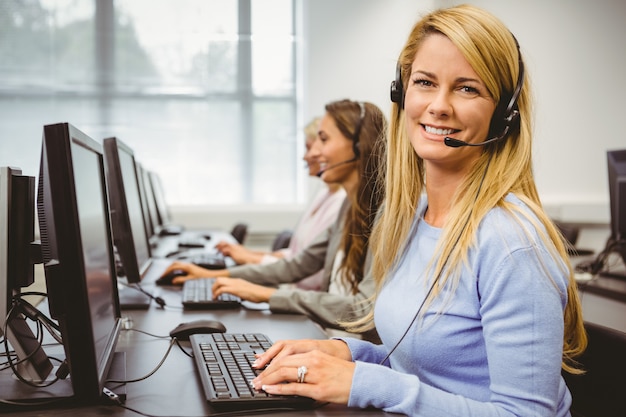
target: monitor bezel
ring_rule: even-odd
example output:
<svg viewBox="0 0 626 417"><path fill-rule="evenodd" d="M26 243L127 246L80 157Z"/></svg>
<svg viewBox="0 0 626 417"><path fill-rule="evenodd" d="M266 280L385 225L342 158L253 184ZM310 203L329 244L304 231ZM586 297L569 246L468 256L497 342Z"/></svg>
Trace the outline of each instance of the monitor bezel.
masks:
<svg viewBox="0 0 626 417"><path fill-rule="evenodd" d="M156 211L159 227L164 228L171 224L171 219L168 207L166 202L164 190L162 183L161 178L155 171L150 171L149 176L153 194L154 196Z"/></svg>
<svg viewBox="0 0 626 417"><path fill-rule="evenodd" d="M151 180L151 172L144 167L142 172L144 181L144 188L146 195L147 207L151 222L152 228L151 241L150 239L151 244L155 244L158 239L161 226L160 226L153 186Z"/></svg>
<svg viewBox="0 0 626 417"><path fill-rule="evenodd" d="M107 375L113 361L116 346L121 327L121 318L117 287L108 201L108 194L102 145L69 123L60 123L44 126L41 155L37 205L50 315L58 321L75 398L79 401L91 402L100 400ZM106 241L101 243L107 247L110 276L112 310L112 327L107 335L104 349L99 358L96 351L88 294L88 284L86 276L74 173L72 148L74 144L94 153L97 158L106 234Z"/></svg>
<svg viewBox="0 0 626 417"><path fill-rule="evenodd" d="M151 262L150 253L150 245L146 235L144 220L144 210L139 193L138 195L140 204L143 232L141 236L134 235L128 204L127 192L121 165L120 152L126 153L132 159L135 184L140 192L134 153L130 147L118 138L110 137L103 140L106 165L106 172L109 189L109 201L111 209L111 219L114 242L121 260L126 279L129 284L135 284L140 283L145 272L149 267ZM141 263L138 257L137 244L143 243L146 247L146 259Z"/></svg>
<svg viewBox="0 0 626 417"><path fill-rule="evenodd" d="M152 225L152 221L149 208L148 203L146 192L144 174L144 169L140 162L135 159L136 171L139 187L140 199L142 204L144 224L145 226L146 238L148 242L149 250L151 251L153 247L149 244L153 238L154 234L154 229Z"/></svg>
<svg viewBox="0 0 626 417"><path fill-rule="evenodd" d="M13 300L20 297L21 289L30 286L34 281L34 263L31 259L31 245L34 241L35 217L35 177L23 175L19 167L0 167L0 293L0 336L4 335L5 346L9 344L17 356L8 360L8 364L16 373L18 379L34 384L43 383L53 369L53 365L43 349L41 341L34 333L26 321L22 304Z"/></svg>

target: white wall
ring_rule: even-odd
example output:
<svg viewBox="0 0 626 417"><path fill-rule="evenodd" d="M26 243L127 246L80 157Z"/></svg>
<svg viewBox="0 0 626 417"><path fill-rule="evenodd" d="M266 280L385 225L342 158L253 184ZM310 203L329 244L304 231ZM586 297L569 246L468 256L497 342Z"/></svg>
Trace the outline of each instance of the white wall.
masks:
<svg viewBox="0 0 626 417"><path fill-rule="evenodd" d="M534 163L536 178L542 200L554 217L566 221L605 223L609 221L606 150L626 147L626 142L620 124L625 113L626 83L623 78L626 65L626 48L623 44L626 39L626 3L622 0L528 0L522 1L476 0L468 2L492 11L505 22L520 42L527 70L532 79L536 108ZM387 113L389 109L389 85L395 74L395 61L412 25L422 13L433 8L462 3L458 1L432 0L428 1L408 0L304 0L306 26L308 70L305 74L305 119L321 112L326 102L343 98L372 101Z"/></svg>

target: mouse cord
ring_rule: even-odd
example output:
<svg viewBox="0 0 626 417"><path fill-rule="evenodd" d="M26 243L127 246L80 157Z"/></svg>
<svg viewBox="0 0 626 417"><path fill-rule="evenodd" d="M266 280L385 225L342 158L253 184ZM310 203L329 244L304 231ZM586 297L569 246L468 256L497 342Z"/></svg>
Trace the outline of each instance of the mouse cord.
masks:
<svg viewBox="0 0 626 417"><path fill-rule="evenodd" d="M130 288L134 289L142 293L147 296L151 299L155 301L161 308L165 307L166 303L164 299L158 296L155 296L144 289L138 284L129 284L121 282L121 284L129 288Z"/></svg>
<svg viewBox="0 0 626 417"><path fill-rule="evenodd" d="M163 357L156 367L146 375L141 377L129 380L108 380L105 382L112 383L119 383L121 384L137 382L144 380L148 378L158 371L165 361L171 351L176 339L172 338L168 347L168 348Z"/></svg>

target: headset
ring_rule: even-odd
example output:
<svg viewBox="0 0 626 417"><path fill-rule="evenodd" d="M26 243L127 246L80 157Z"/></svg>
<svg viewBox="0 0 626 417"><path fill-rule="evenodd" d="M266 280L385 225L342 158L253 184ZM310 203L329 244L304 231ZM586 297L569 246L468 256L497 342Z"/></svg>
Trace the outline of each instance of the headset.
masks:
<svg viewBox="0 0 626 417"><path fill-rule="evenodd" d="M358 103L360 107L360 114L359 119L356 125L354 133L352 136L353 145L353 150L354 156L351 158L337 163L329 166L324 169L319 171L316 175L320 178L326 171L351 163L356 162L360 157L360 150L359 141L360 135L366 114L366 107L364 102L359 101Z"/></svg>
<svg viewBox="0 0 626 417"><path fill-rule="evenodd" d="M503 105L506 101L501 99L496 108L492 117L488 137L491 138L480 143L474 144L451 138L446 137L443 142L450 147L473 146L482 146L495 141L503 139L514 129L518 127L519 117L519 109L517 104L523 85L525 72L519 44L516 38L512 35L517 47L519 72L515 88L506 106ZM398 104L404 110L405 93L403 87L401 67L400 62L397 62L396 69L396 78L391 82L390 95L391 101Z"/></svg>
<svg viewBox="0 0 626 417"><path fill-rule="evenodd" d="M503 100L500 101L493 115L490 127L490 137L492 131L500 131L500 134L481 143L473 144L458 140L446 137L444 141L446 145L451 147L472 146L481 146L505 138L511 129L517 122L519 118L519 110L517 106L517 102L523 85L524 75L524 68L519 45L516 38L512 35L517 47L518 55L519 73L515 89L505 108L502 104ZM407 327L399 339L392 347L387 354L379 363L381 365L388 361L391 356L406 337L410 329L417 320L428 298L437 284L444 268L439 273L432 282L424 299L419 306L412 319ZM400 63L398 62L396 66L396 78L391 83L391 87L390 91L391 101L398 104L404 110L404 95ZM486 175L484 173L477 191L476 198L478 198ZM460 241L461 233L456 237L455 246ZM449 261L446 258L444 265ZM490 158L487 167L487 169L491 161Z"/></svg>
<svg viewBox="0 0 626 417"><path fill-rule="evenodd" d="M366 114L366 107L364 102L360 101L358 103L360 107L360 114L359 119L357 123L353 137L353 149L356 160L360 157L360 149L359 145L360 133L362 129L364 122Z"/></svg>

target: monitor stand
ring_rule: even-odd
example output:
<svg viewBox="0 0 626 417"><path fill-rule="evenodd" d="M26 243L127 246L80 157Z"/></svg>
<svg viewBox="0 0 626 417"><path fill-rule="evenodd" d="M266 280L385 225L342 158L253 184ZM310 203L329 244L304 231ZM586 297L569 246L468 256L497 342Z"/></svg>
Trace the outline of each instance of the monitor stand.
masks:
<svg viewBox="0 0 626 417"><path fill-rule="evenodd" d="M7 402L1 404L2 411L23 411L43 409L51 409L70 406L85 405L82 401L74 397L70 376L63 380L59 380L47 387L34 387L26 384L16 378L10 371L4 370L0 372L0 389L2 399ZM106 380L117 380L122 381L126 380L126 352L115 352ZM116 394L121 402L125 402L127 395L126 384L108 382L104 386ZM97 402L110 405L110 400L103 395ZM48 378L52 381L56 368Z"/></svg>
<svg viewBox="0 0 626 417"><path fill-rule="evenodd" d="M107 380L121 381L125 381L127 377L126 370L126 352L115 352L108 374ZM126 384L122 383L106 382L105 387L116 394L121 402L125 402L127 395ZM110 404L109 399L103 396L104 404Z"/></svg>
<svg viewBox="0 0 626 417"><path fill-rule="evenodd" d="M126 285L118 284L118 293L120 305L120 310L145 310L149 309L152 300L151 296L140 291L140 290Z"/></svg>

